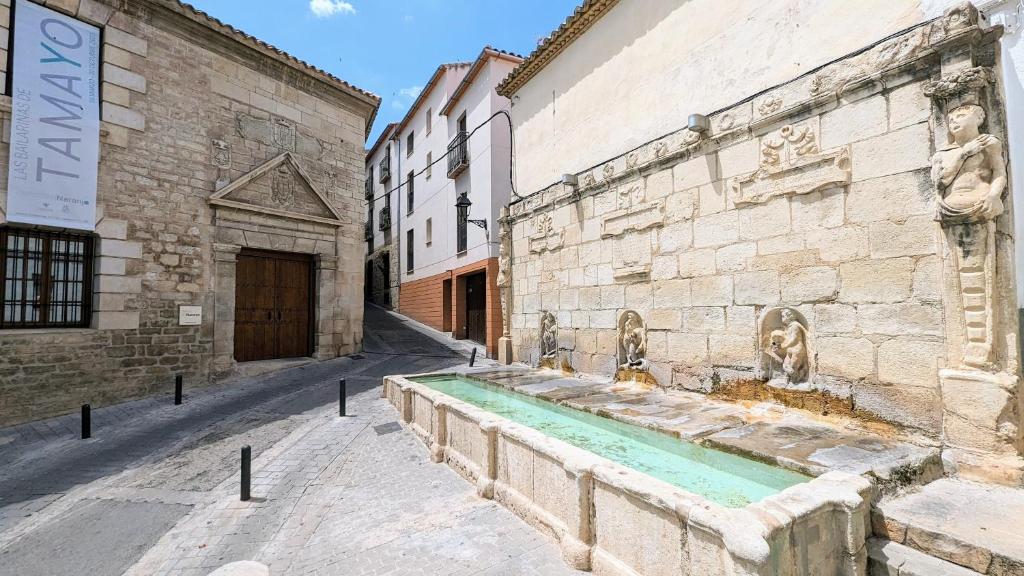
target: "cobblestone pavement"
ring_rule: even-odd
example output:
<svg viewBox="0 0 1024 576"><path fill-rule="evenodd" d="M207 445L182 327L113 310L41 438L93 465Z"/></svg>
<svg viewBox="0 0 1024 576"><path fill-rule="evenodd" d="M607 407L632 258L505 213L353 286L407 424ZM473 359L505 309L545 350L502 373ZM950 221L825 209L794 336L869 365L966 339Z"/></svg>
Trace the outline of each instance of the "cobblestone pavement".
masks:
<svg viewBox="0 0 1024 576"><path fill-rule="evenodd" d="M173 406L167 395L93 411L93 439L77 440L79 418L71 416L0 430L0 575L205 575L227 562L252 559L268 565L272 574L363 575L557 575L578 573L563 566L556 545L496 504L476 497L474 488L444 465L430 463L426 448L395 424L396 412L378 395L382 375L431 371L466 361L390 314L368 307L364 358L347 358L310 365L188 394L183 406ZM252 500L239 502L239 448L252 445ZM350 417L337 417L337 378L348 378Z"/></svg>

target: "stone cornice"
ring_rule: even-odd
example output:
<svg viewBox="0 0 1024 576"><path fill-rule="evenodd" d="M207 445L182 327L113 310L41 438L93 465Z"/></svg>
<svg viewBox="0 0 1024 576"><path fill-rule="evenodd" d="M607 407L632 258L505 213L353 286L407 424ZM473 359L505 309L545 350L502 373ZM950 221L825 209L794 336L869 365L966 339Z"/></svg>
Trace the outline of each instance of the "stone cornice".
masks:
<svg viewBox="0 0 1024 576"><path fill-rule="evenodd" d="M711 130L703 136L684 128L647 143L577 174L579 185L575 190L561 183L552 184L510 205L509 221L513 223L528 217L538 210L560 206L606 190L639 176L646 176L694 157L706 154L764 132L768 128L838 106L842 96L862 91L875 91L894 87L939 68L940 53L962 46L991 45L1002 33L1000 26L984 30L978 26L976 13L962 5L949 11L946 16L927 22L875 43L856 53L710 114Z"/></svg>
<svg viewBox="0 0 1024 576"><path fill-rule="evenodd" d="M508 98L545 67L567 47L617 4L619 0L585 0L558 28L546 37L534 51L497 86L497 93Z"/></svg>

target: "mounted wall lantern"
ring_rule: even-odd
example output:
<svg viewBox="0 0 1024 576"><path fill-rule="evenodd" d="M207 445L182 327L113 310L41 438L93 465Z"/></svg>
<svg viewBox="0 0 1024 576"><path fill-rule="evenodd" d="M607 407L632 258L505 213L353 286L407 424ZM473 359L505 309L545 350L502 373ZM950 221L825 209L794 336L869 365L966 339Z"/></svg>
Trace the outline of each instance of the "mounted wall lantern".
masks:
<svg viewBox="0 0 1024 576"><path fill-rule="evenodd" d="M475 225L483 229L489 238L488 227L487 219L468 219L469 213L472 203L468 197L467 192L463 192L459 197L456 203L457 214L459 219Z"/></svg>

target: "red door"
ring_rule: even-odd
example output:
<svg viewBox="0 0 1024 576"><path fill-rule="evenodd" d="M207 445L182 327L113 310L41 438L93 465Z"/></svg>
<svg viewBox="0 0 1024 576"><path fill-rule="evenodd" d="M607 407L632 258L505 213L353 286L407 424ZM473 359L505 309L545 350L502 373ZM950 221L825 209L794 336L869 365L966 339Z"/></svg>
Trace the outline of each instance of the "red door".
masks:
<svg viewBox="0 0 1024 576"><path fill-rule="evenodd" d="M235 358L238 362L310 356L312 349L312 298L311 261L309 255L304 255L244 250L237 259L235 317Z"/></svg>

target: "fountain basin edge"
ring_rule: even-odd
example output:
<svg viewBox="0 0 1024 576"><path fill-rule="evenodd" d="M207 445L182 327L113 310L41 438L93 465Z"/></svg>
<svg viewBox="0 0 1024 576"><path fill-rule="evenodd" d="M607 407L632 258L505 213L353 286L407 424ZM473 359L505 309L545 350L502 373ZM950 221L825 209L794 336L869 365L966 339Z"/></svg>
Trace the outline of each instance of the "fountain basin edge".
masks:
<svg viewBox="0 0 1024 576"><path fill-rule="evenodd" d="M400 376L385 377L382 394L399 412L401 421L429 447L433 461L445 463L475 486L479 495L499 503L559 543L565 560L572 568L615 576L708 575L767 576L771 575L866 574L866 539L870 533L869 508L875 486L861 475L832 471L740 508L728 508L697 495Z"/></svg>

